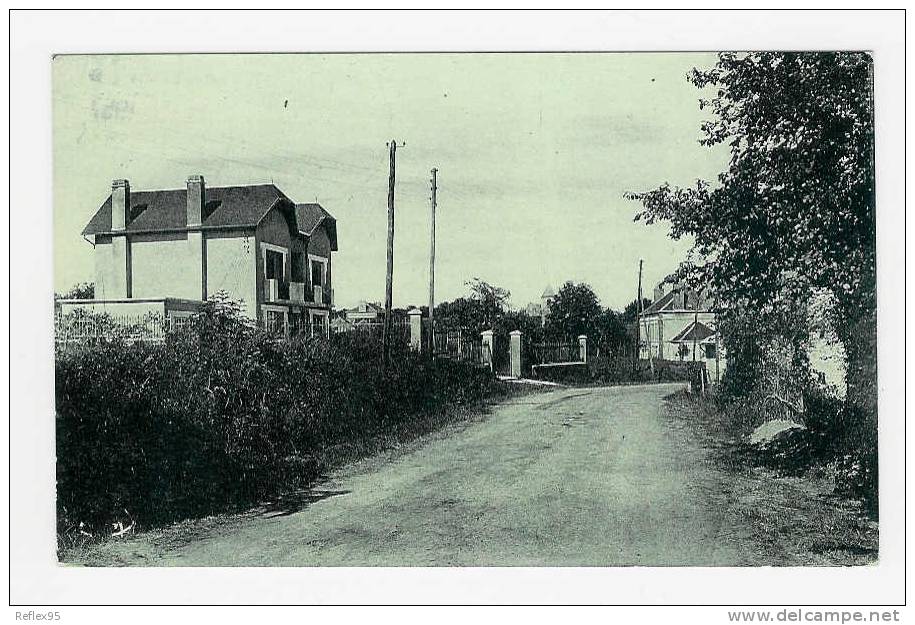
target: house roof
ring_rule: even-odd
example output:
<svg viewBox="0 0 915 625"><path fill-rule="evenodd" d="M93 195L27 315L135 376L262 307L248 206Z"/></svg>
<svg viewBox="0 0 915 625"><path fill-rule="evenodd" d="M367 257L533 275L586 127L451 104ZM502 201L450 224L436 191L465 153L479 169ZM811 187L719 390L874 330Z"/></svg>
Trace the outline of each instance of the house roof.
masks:
<svg viewBox="0 0 915 625"><path fill-rule="evenodd" d="M316 203L295 204L295 210L296 220L299 231L306 235L311 236L323 223L326 229L328 237L330 241L332 251L337 251L337 244L336 221L323 207Z"/></svg>
<svg viewBox="0 0 915 625"><path fill-rule="evenodd" d="M278 203L294 208L296 227L302 233L310 237L322 223L326 225L332 251L337 251L336 223L334 218L318 204L295 204L273 184L262 184L224 187L207 187L201 228L240 227L255 227L272 207ZM126 226L127 232L149 232L182 230L187 228L187 189L130 191L131 215ZM93 216L82 232L84 236L111 232L111 196L109 195Z"/></svg>
<svg viewBox="0 0 915 625"><path fill-rule="evenodd" d="M669 341L672 343L688 343L701 342L710 337L715 336L716 332L701 322L693 322L682 331Z"/></svg>
<svg viewBox="0 0 915 625"><path fill-rule="evenodd" d="M291 201L273 184L224 187L207 187L202 227L255 226L278 200ZM126 226L127 231L150 231L183 229L187 227L187 189L130 191L131 215ZM109 195L83 230L85 235L111 232L111 196Z"/></svg>
<svg viewBox="0 0 915 625"><path fill-rule="evenodd" d="M383 309L379 306L367 301L360 301L354 308L348 309L347 308L346 312L355 313L368 313L372 312L377 313L381 313Z"/></svg>
<svg viewBox="0 0 915 625"><path fill-rule="evenodd" d="M541 296L542 299L554 297L556 294L554 290L551 285L548 285L544 290Z"/></svg>
<svg viewBox="0 0 915 625"><path fill-rule="evenodd" d="M654 302L645 309L642 314L645 315L660 312L670 307L677 292L675 291L671 291Z"/></svg>

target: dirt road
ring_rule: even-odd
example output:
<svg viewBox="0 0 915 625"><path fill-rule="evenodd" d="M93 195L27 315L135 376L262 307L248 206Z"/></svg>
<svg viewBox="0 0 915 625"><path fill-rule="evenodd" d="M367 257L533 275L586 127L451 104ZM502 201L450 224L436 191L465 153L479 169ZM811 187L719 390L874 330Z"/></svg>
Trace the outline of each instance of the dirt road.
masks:
<svg viewBox="0 0 915 625"><path fill-rule="evenodd" d="M449 435L437 437L394 459L369 461L347 468L299 499L265 511L206 526L183 538L172 533L152 533L105 544L98 555L112 563L135 565L248 566L469 565L711 565L742 564L743 555L753 551L746 533L726 518L732 480L721 472L690 430L664 416L663 397L681 388L675 384L631 387L568 389L519 397L495 408L488 418Z"/></svg>

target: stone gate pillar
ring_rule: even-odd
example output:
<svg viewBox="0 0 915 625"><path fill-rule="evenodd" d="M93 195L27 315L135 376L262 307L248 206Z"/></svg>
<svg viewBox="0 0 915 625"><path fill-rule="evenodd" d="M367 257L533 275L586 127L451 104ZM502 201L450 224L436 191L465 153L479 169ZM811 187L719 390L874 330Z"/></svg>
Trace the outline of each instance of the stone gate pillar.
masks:
<svg viewBox="0 0 915 625"><path fill-rule="evenodd" d="M510 333L510 375L516 378L520 378L522 369L522 342L522 332L519 330L515 330Z"/></svg>
<svg viewBox="0 0 915 625"><path fill-rule="evenodd" d="M492 357L493 353L493 330L486 330L481 333L482 341L482 364L489 365L492 369L493 365Z"/></svg>
<svg viewBox="0 0 915 625"><path fill-rule="evenodd" d="M415 308L408 311L410 326L410 341L411 349L417 351L421 351L422 347L422 310Z"/></svg>
<svg viewBox="0 0 915 625"><path fill-rule="evenodd" d="M579 349L579 358L581 362L588 362L587 335L581 335L578 337Z"/></svg>

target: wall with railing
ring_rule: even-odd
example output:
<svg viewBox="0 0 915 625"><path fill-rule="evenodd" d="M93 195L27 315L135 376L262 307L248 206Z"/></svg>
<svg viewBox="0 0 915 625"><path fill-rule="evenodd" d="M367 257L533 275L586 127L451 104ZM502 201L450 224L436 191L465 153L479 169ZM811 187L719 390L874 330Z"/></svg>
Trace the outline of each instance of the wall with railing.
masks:
<svg viewBox="0 0 915 625"><path fill-rule="evenodd" d="M148 313L143 315L79 314L59 314L55 316L55 341L58 345L120 339L130 342L139 341L163 341L167 334L185 328L193 319L189 316L175 316L156 313Z"/></svg>

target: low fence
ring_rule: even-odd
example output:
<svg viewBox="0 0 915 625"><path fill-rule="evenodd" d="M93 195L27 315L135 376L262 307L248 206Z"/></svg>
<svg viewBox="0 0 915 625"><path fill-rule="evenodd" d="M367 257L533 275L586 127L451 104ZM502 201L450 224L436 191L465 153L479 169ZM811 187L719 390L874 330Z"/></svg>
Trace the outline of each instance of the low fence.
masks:
<svg viewBox="0 0 915 625"><path fill-rule="evenodd" d="M380 321L373 321L371 322L362 322L350 325L338 326L331 326L332 333L337 334L352 334L376 338L382 340L384 332L384 323ZM410 323L406 320L394 320L391 325L391 335L393 340L397 342L410 342Z"/></svg>
<svg viewBox="0 0 915 625"><path fill-rule="evenodd" d="M584 362L581 356L581 348L578 341L573 342L569 341L554 341L552 342L535 343L531 345L531 350L535 365L540 365L558 363Z"/></svg>
<svg viewBox="0 0 915 625"><path fill-rule="evenodd" d="M129 342L142 341L163 341L168 334L185 328L191 321L192 317L179 317L150 313L143 315L117 315L103 314L81 315L55 315L55 343L60 344L83 343L104 340L121 339Z"/></svg>
<svg viewBox="0 0 915 625"><path fill-rule="evenodd" d="M446 357L473 362L483 363L482 341L480 336L468 328L452 327L435 327L434 335L434 352L436 356Z"/></svg>

